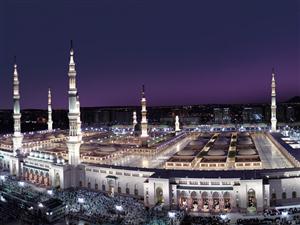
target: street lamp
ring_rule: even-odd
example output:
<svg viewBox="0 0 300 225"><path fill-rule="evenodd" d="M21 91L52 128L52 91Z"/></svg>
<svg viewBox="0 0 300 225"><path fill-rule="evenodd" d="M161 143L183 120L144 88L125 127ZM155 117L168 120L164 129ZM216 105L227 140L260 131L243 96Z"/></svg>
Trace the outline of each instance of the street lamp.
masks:
<svg viewBox="0 0 300 225"><path fill-rule="evenodd" d="M123 211L123 207L120 205L116 205L115 207L117 211L121 211L119 212Z"/></svg>
<svg viewBox="0 0 300 225"><path fill-rule="evenodd" d="M83 205L85 201L84 198L80 197L82 198L78 198L78 200L77 200L80 205L80 211L82 211L82 205Z"/></svg>
<svg viewBox="0 0 300 225"><path fill-rule="evenodd" d="M168 216L171 220L171 225L173 225L174 220L176 215L176 213L172 211L169 211L168 214Z"/></svg>
<svg viewBox="0 0 300 225"><path fill-rule="evenodd" d="M84 199L85 198L78 198L78 203L83 204L85 202Z"/></svg>
<svg viewBox="0 0 300 225"><path fill-rule="evenodd" d="M225 214L221 214L220 217L224 222L227 218L227 215Z"/></svg>
<svg viewBox="0 0 300 225"><path fill-rule="evenodd" d="M0 176L1 184L2 185L3 185L5 180L5 176L3 175Z"/></svg>
<svg viewBox="0 0 300 225"><path fill-rule="evenodd" d="M284 211L281 213L282 217L287 217L288 215L288 211Z"/></svg>
<svg viewBox="0 0 300 225"><path fill-rule="evenodd" d="M120 218L120 214L123 210L123 209L122 205L116 205L115 208L117 210L118 214L118 221Z"/></svg>

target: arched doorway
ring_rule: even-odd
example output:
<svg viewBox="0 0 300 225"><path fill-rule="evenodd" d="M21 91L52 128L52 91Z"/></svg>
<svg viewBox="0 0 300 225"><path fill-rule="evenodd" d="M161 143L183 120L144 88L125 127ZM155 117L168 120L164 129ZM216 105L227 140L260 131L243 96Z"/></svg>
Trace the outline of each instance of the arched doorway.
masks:
<svg viewBox="0 0 300 225"><path fill-rule="evenodd" d="M198 203L197 194L194 190L191 194L191 210L193 211L197 211L198 209Z"/></svg>
<svg viewBox="0 0 300 225"><path fill-rule="evenodd" d="M49 173L48 172L45 174L44 183L46 186L50 186L50 182Z"/></svg>
<svg viewBox="0 0 300 225"><path fill-rule="evenodd" d="M40 175L39 177L39 171L36 170L35 172L34 181L35 183L39 183L39 179Z"/></svg>
<svg viewBox="0 0 300 225"><path fill-rule="evenodd" d="M109 196L110 194L113 198L114 194L114 190L115 182L114 180L109 180L108 182L108 186L109 190L108 188Z"/></svg>
<svg viewBox="0 0 300 225"><path fill-rule="evenodd" d="M219 212L220 210L220 197L218 192L214 192L212 195L213 206L212 207L215 212Z"/></svg>
<svg viewBox="0 0 300 225"><path fill-rule="evenodd" d="M34 178L34 173L32 169L30 169L29 178L29 179L31 182Z"/></svg>
<svg viewBox="0 0 300 225"><path fill-rule="evenodd" d="M247 192L248 198L248 206L247 210L250 212L255 212L256 210L256 194L254 190L253 189L249 189L248 194Z"/></svg>
<svg viewBox="0 0 300 225"><path fill-rule="evenodd" d="M39 184L44 185L44 174L41 170L39 178Z"/></svg>
<svg viewBox="0 0 300 225"><path fill-rule="evenodd" d="M59 173L56 173L54 179L54 186L57 188L61 187L60 186L60 177Z"/></svg>
<svg viewBox="0 0 300 225"><path fill-rule="evenodd" d="M230 211L231 209L231 201L230 194L229 192L225 192L223 195L224 203L224 210L226 211Z"/></svg>
<svg viewBox="0 0 300 225"><path fill-rule="evenodd" d="M207 192L203 192L201 196L202 200L202 210L205 212L209 211L209 201L208 194Z"/></svg>
<svg viewBox="0 0 300 225"><path fill-rule="evenodd" d="M179 203L180 207L182 207L186 208L187 206L187 201L186 192L185 191L181 191L179 195Z"/></svg>
<svg viewBox="0 0 300 225"><path fill-rule="evenodd" d="M25 170L24 179L28 181L29 179L30 174L28 168L25 168Z"/></svg>
<svg viewBox="0 0 300 225"><path fill-rule="evenodd" d="M155 194L156 192L156 202L157 204L161 204L164 203L163 191L161 187L157 187L156 190Z"/></svg>

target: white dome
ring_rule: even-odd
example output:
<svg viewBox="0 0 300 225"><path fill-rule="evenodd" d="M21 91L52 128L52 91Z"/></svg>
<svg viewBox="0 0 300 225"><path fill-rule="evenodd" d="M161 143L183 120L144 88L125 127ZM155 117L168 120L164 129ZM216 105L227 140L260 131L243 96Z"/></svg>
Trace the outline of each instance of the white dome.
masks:
<svg viewBox="0 0 300 225"><path fill-rule="evenodd" d="M191 156L195 153L194 152L193 150L183 150L179 152L178 151L177 155L182 156Z"/></svg>
<svg viewBox="0 0 300 225"><path fill-rule="evenodd" d="M100 146L100 151L105 152L111 152L116 151L116 148L111 146L102 146L101 148Z"/></svg>
<svg viewBox="0 0 300 225"><path fill-rule="evenodd" d="M209 150L207 154L210 156L221 156L225 155L225 152L222 150L210 150L210 152Z"/></svg>
<svg viewBox="0 0 300 225"><path fill-rule="evenodd" d="M205 144L205 141L201 140L193 140L195 141L191 141L189 144L189 145L194 146L199 145L197 146L201 146Z"/></svg>
<svg viewBox="0 0 300 225"><path fill-rule="evenodd" d="M255 155L256 153L257 152L253 149L241 149L243 150L239 150L238 153L240 155Z"/></svg>

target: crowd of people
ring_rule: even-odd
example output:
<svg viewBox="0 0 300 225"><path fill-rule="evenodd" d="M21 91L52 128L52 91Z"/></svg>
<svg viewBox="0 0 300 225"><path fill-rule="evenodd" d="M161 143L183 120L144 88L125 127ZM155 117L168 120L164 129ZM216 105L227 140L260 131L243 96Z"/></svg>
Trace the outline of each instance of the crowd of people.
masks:
<svg viewBox="0 0 300 225"><path fill-rule="evenodd" d="M90 222L94 224L109 224L132 225L152 225L156 224L169 225L179 225L184 216L184 211L173 211L171 218L169 215L169 211L152 209L146 209L141 201L131 197L119 195L112 197L102 192L96 192L84 189L53 190L50 192L45 191L41 192L35 189L30 185L16 180L12 177L6 177L5 182L0 183L1 190L7 192L5 193L14 192L15 197L19 192L25 199L37 202L44 202L51 198L56 198L61 200L65 204L66 208L65 214L69 219L82 220Z"/></svg>
<svg viewBox="0 0 300 225"><path fill-rule="evenodd" d="M119 222L119 224L144 224L147 218L146 211L142 203L134 199L129 197L121 196L110 197L103 193L99 192L93 192L86 190L78 190L54 191L54 197L58 198L63 201L66 205L66 214L72 217L83 219L89 221L95 222L99 222L114 223Z"/></svg>
<svg viewBox="0 0 300 225"><path fill-rule="evenodd" d="M202 216L194 217L188 216L186 219L187 223L191 224L192 225L230 225L230 219L224 218L223 219L219 216L201 217Z"/></svg>
<svg viewBox="0 0 300 225"><path fill-rule="evenodd" d="M29 201L44 202L51 198L56 198L61 200L67 208L65 214L69 219L82 220L95 224L109 224L132 225L178 225L182 224L201 225L225 225L234 224L227 216L223 217L219 215L207 217L201 216L187 216L185 211L175 210L170 211L158 206L151 209L145 208L143 202L131 197L120 195L110 196L105 193L92 191L85 189L51 190L51 192L36 190L33 186L19 181L11 177L6 177L5 181L0 182L1 191L7 194L14 193L14 196L22 195L24 199ZM266 209L263 214L254 218L243 218L237 219L235 224L239 225L295 225L300 224L300 208L296 208ZM2 223L14 218L14 212L21 209L15 208L15 210L11 210L12 214L6 213L11 204L5 203L5 198L0 194L0 214Z"/></svg>

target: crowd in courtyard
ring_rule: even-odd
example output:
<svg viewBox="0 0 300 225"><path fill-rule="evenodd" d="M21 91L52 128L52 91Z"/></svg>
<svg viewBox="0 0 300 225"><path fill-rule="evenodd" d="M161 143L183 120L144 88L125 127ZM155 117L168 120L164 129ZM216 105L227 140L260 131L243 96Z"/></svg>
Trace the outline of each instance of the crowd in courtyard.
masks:
<svg viewBox="0 0 300 225"><path fill-rule="evenodd" d="M155 207L151 209L146 209L141 201L131 197L120 195L110 196L102 192L96 192L85 189L77 189L42 191L29 184L19 181L12 177L8 177L0 181L0 190L7 193L11 192L15 193L15 196L22 195L24 199L28 199L28 201L43 202L51 198L57 198L61 200L66 207L66 217L77 220L79 219L95 224L109 224L132 225L177 225L181 224L202 225L228 225L232 224L243 225L295 225L300 224L300 207L295 207L287 209L269 209L264 211L263 214L252 218L241 218L233 222L230 217L217 215L208 217L204 216L188 216L184 211L176 210L169 211L165 210L161 207ZM5 198L0 193L0 215L1 217L0 224L5 224L14 217L14 213L17 220L17 214L21 214L19 209L11 204L5 206ZM8 209L11 213L7 213Z"/></svg>

